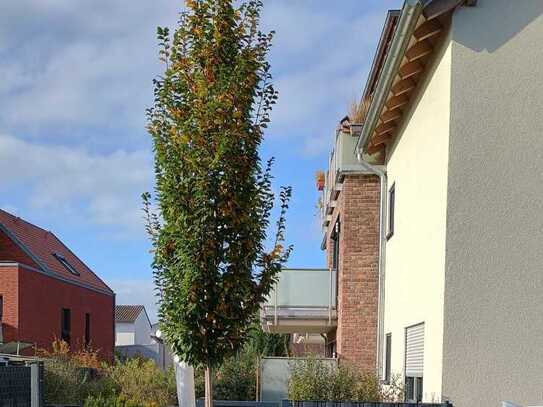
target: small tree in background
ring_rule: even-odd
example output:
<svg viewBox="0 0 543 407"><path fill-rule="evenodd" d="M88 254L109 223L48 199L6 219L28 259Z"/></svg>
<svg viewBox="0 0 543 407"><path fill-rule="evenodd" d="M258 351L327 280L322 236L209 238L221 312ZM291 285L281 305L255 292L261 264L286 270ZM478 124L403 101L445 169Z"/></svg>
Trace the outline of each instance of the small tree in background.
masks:
<svg viewBox="0 0 543 407"><path fill-rule="evenodd" d="M232 0L186 0L188 11L182 14L172 39L167 28L158 28L161 60L166 64L165 73L154 81L154 106L148 110L148 129L154 141L156 189L159 215L152 211L150 194L144 194L147 228L153 243L155 280L160 296L159 318L165 339L181 359L195 367L206 368L206 405L212 405L211 370L242 348L261 303L268 294L291 250L283 247L286 211L291 193L290 188L281 188L277 230L268 252L265 247L274 197L271 188L271 159L263 169L258 150L277 94L271 83L270 67L266 59L273 33L263 34L258 29L262 1L248 1L235 8Z"/></svg>

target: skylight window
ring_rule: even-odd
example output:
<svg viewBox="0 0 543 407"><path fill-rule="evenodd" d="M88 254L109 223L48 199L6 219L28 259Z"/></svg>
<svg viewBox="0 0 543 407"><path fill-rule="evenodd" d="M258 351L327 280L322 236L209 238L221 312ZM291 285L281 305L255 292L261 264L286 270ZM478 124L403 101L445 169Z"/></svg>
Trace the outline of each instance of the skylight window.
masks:
<svg viewBox="0 0 543 407"><path fill-rule="evenodd" d="M53 256L73 275L80 276L80 273L67 261L65 257L58 253L52 253Z"/></svg>

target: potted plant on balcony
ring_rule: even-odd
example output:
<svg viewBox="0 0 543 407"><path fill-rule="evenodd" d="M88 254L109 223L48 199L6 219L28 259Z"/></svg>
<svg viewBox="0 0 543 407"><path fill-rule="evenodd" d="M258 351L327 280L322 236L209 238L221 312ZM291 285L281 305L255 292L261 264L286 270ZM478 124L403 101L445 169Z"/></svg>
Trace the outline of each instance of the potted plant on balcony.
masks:
<svg viewBox="0 0 543 407"><path fill-rule="evenodd" d="M368 112L371 101L371 97L366 97L360 102L352 102L348 116L350 121L350 130L351 136L355 137L359 137L361 135L362 127Z"/></svg>
<svg viewBox="0 0 543 407"><path fill-rule="evenodd" d="M323 171L320 170L315 173L315 177L317 189L318 191L322 191L324 189L325 181L325 175Z"/></svg>

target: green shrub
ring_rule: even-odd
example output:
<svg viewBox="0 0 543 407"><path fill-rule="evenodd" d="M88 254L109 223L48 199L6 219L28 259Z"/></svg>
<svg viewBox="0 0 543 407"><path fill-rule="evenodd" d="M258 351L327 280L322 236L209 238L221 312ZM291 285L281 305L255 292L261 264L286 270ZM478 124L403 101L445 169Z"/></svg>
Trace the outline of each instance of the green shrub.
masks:
<svg viewBox="0 0 543 407"><path fill-rule="evenodd" d="M46 403L51 404L55 404L78 403L85 399L92 394L110 394L113 390L113 384L106 375L104 376L98 372L81 367L71 359L46 359L44 363L44 390Z"/></svg>
<svg viewBox="0 0 543 407"><path fill-rule="evenodd" d="M172 404L176 404L176 391L175 376L172 368L166 372L161 371L152 360L147 360L139 358L132 358L122 362L118 361L113 365L107 368L105 373L112 382L116 393L126 400L146 407L160 407Z"/></svg>
<svg viewBox="0 0 543 407"><path fill-rule="evenodd" d="M176 403L176 388L173 370L164 372L157 367L153 361L141 359L116 360L114 365L101 364L96 351L82 351L72 352L66 343L56 340L52 345L52 351L42 350L40 354L44 360L44 384L45 400L47 404L78 404L85 401L85 405L93 406L146 407L161 407Z"/></svg>
<svg viewBox="0 0 543 407"><path fill-rule="evenodd" d="M249 340L238 354L225 360L220 368L214 371L214 398L217 400L229 400L248 401L256 399L256 377L259 359L264 356L288 356L288 347L290 337L287 335L264 333L258 323L253 328ZM195 389L196 397L200 398L204 397L204 376L202 368L195 371Z"/></svg>
<svg viewBox="0 0 543 407"><path fill-rule="evenodd" d="M100 395L96 396L89 396L85 401L83 406L86 407L144 407L143 405L128 401L121 396L105 396Z"/></svg>
<svg viewBox="0 0 543 407"><path fill-rule="evenodd" d="M235 400L239 401L250 400L255 400L256 394L256 368L257 354L243 352L238 355L227 359L220 368L215 371L213 383L214 398L217 400ZM204 398L204 376L202 368L195 371L195 390L197 398Z"/></svg>
<svg viewBox="0 0 543 407"><path fill-rule="evenodd" d="M319 400L342 401L381 401L381 393L378 379L373 375L361 372L353 367L342 363L337 367L327 362L313 358L312 358L292 364L288 391L289 399L294 400Z"/></svg>

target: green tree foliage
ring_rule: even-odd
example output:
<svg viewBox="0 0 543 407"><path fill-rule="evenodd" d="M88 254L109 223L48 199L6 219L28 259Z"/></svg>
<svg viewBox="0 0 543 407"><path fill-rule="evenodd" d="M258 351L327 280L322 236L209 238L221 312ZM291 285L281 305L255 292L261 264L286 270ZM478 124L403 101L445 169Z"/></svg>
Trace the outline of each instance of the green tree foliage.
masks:
<svg viewBox="0 0 543 407"><path fill-rule="evenodd" d="M243 347L260 305L268 294L291 250L284 247L285 216L291 191L288 187L280 190L280 208L275 236L267 236L275 197L271 188L271 160L263 166L258 152L277 94L271 83L270 65L266 60L273 33L263 34L258 29L262 1L251 0L235 7L232 0L186 0L188 11L182 14L177 28L172 38L167 28L159 28L160 55L165 64L165 73L155 80L154 105L148 111L148 130L154 142L157 213L152 211L151 195L144 194L147 228L153 242L155 280L160 296L159 318L165 339L181 359L196 367L215 368ZM272 248L266 250L267 241Z"/></svg>

